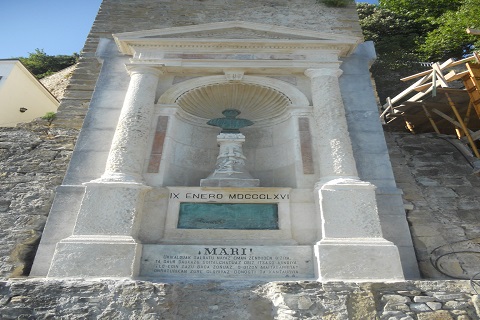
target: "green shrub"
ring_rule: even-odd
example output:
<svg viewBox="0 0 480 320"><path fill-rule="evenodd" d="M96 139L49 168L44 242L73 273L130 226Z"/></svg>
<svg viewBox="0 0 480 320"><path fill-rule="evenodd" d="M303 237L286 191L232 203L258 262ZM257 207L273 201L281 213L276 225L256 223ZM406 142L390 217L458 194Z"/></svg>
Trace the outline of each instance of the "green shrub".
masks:
<svg viewBox="0 0 480 320"><path fill-rule="evenodd" d="M41 118L48 121L48 122L50 126L52 122L56 117L56 113L54 112L48 112L43 116Z"/></svg>
<svg viewBox="0 0 480 320"><path fill-rule="evenodd" d="M345 7L351 3L352 3L352 0L317 0L317 2L323 3L328 6L331 7Z"/></svg>

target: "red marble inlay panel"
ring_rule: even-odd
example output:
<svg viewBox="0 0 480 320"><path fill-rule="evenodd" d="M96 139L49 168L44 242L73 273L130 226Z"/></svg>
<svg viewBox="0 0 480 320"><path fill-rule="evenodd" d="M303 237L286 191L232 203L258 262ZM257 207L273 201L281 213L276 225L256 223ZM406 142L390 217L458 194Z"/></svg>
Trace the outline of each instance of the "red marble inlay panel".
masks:
<svg viewBox="0 0 480 320"><path fill-rule="evenodd" d="M299 117L298 120L298 124L299 130L301 151L303 168L303 174L314 174L313 152L312 145L312 139L309 122L309 119L305 117Z"/></svg>
<svg viewBox="0 0 480 320"><path fill-rule="evenodd" d="M157 124L152 145L150 157L147 172L150 173L158 173L160 165L166 133L167 128L168 124L168 116L158 116Z"/></svg>

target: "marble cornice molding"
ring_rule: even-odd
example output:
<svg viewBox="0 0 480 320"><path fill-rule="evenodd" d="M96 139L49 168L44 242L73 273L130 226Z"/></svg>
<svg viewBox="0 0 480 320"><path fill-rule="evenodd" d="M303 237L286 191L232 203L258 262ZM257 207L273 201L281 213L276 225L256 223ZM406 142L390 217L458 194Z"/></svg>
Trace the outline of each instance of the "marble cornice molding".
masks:
<svg viewBox="0 0 480 320"><path fill-rule="evenodd" d="M309 40L297 41L299 40L269 40L247 39L237 40L239 39L159 39L155 39L155 41L150 40L140 40L130 41L128 45L129 49L123 53L138 56L144 51L148 52L154 49L160 51L171 51L184 49L189 51L214 52L219 49L229 49L242 52L250 52L254 51L263 52L283 52L287 50L296 50L315 51L322 50L335 52L340 56L346 56L351 50L351 44L339 44Z"/></svg>
<svg viewBox="0 0 480 320"><path fill-rule="evenodd" d="M317 51L330 51L341 57L349 55L362 40L361 38L339 34L327 33L304 29L298 29L281 26L238 21L230 21L228 22L212 23L206 24L122 33L113 35L115 41L120 52L139 60L145 59L162 58L161 53L170 52L209 53L224 52L222 53L235 52L240 53L244 52L285 53L298 52L302 54L309 53L314 56Z"/></svg>

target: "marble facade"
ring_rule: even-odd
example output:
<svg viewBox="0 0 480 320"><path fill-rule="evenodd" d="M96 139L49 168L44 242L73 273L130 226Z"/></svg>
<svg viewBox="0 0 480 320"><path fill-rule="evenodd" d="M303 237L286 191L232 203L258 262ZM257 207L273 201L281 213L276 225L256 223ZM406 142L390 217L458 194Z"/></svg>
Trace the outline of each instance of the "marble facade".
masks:
<svg viewBox="0 0 480 320"><path fill-rule="evenodd" d="M103 61L103 67L77 147L103 142L111 145L109 153L96 153L89 160L73 158L68 172L91 169L99 173L96 178L70 189L67 180L59 190L32 271L33 276L64 277L112 277L174 279L185 277L212 279L219 278L284 280L289 278L324 281L374 281L399 280L416 275L416 266L411 259L413 252L408 231L398 235L384 235L384 231L394 226L379 215L378 190L373 182L362 180L357 169L358 164L345 105L347 91L341 81L343 62L365 48L358 38L269 25L234 21L115 34L113 40L101 40L98 55ZM241 131L246 169L259 184L228 185L201 183L214 171L219 151L217 137L219 130L206 124L209 119L218 118L224 109L239 109L243 117L255 123ZM276 227L254 230L242 227L222 229L222 221L203 219L204 228L178 227L182 203L207 205L224 204L275 204ZM401 201L395 186L381 186L382 192ZM66 206L70 198L74 205Z"/></svg>

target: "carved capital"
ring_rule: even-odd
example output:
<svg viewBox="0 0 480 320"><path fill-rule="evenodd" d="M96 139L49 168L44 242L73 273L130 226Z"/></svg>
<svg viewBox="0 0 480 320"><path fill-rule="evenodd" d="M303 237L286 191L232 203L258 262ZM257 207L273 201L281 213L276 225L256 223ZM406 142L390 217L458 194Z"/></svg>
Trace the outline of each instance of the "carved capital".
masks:
<svg viewBox="0 0 480 320"><path fill-rule="evenodd" d="M319 69L308 69L304 71L304 74L311 79L322 77L337 77L337 78L341 76L343 72L341 69L335 68L323 68Z"/></svg>
<svg viewBox="0 0 480 320"><path fill-rule="evenodd" d="M126 67L127 70L130 75L131 76L135 74L150 74L158 77L166 72L163 65L159 65L151 66L153 65L132 64L127 64Z"/></svg>

